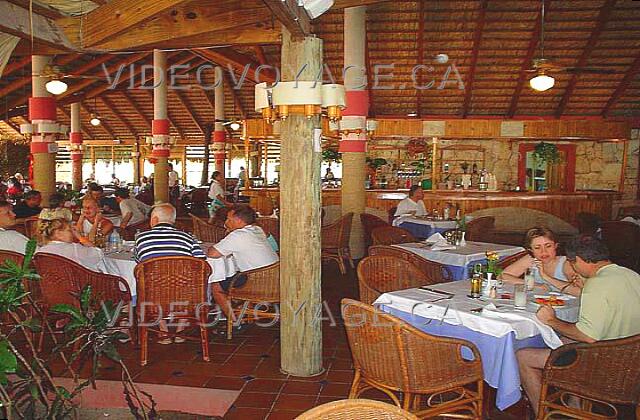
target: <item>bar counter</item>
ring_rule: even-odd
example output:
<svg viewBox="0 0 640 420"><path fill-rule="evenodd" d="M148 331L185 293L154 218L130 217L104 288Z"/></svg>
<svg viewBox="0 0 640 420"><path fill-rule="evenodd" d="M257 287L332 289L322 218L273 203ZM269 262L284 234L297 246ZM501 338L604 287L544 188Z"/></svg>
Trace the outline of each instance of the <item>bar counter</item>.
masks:
<svg viewBox="0 0 640 420"><path fill-rule="evenodd" d="M613 201L618 198L620 193L613 191L541 192L480 191L476 190L426 190L424 200L425 206L429 211L434 208L440 211L449 203L454 206L458 205L465 214L488 208L505 207L518 207L534 209L552 214L576 226L576 214L583 212L596 214L606 220L612 217ZM407 195L408 189L369 189L367 193L367 207L377 209L385 212L394 207ZM279 195L279 188L254 188L242 191L243 195L251 197L269 197L277 201ZM341 192L339 188L322 190L322 206L341 205Z"/></svg>

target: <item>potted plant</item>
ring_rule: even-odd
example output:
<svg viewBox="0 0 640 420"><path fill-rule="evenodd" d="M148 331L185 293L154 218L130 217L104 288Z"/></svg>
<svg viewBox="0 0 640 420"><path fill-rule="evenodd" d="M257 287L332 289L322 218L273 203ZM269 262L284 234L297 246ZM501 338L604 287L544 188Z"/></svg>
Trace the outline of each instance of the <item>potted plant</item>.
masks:
<svg viewBox="0 0 640 420"><path fill-rule="evenodd" d="M338 151L331 149L324 149L322 153L322 160L325 162L332 163L330 162L340 163L341 159L341 155Z"/></svg>
<svg viewBox="0 0 640 420"><path fill-rule="evenodd" d="M534 159L539 162L544 163L559 163L561 160L561 156L558 149L556 145L552 143L540 142L535 146L533 154Z"/></svg>

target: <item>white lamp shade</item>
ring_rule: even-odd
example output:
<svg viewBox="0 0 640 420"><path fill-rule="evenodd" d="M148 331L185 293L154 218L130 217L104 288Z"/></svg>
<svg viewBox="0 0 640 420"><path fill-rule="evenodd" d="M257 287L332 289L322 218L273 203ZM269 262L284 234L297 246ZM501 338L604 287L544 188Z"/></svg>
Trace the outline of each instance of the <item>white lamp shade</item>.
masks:
<svg viewBox="0 0 640 420"><path fill-rule="evenodd" d="M269 98L269 94L270 88L268 88L266 81L255 85L255 111L259 113L262 109L270 107Z"/></svg>
<svg viewBox="0 0 640 420"><path fill-rule="evenodd" d="M45 85L45 89L50 93L56 95L62 94L62 93L66 92L68 87L66 83L60 80L55 79L48 81Z"/></svg>
<svg viewBox="0 0 640 420"><path fill-rule="evenodd" d="M230 125L231 130L236 131L241 127L240 123L236 122L232 122Z"/></svg>
<svg viewBox="0 0 640 420"><path fill-rule="evenodd" d="M311 18L314 19L325 13L327 11L333 6L335 0L303 0L302 2L303 6Z"/></svg>
<svg viewBox="0 0 640 420"><path fill-rule="evenodd" d="M555 83L555 79L554 78L543 73L541 73L530 79L530 85L534 90L539 91L545 91L553 87Z"/></svg>
<svg viewBox="0 0 640 420"><path fill-rule="evenodd" d="M101 123L100 119L98 117L94 116L90 119L90 124L94 126L99 126Z"/></svg>
<svg viewBox="0 0 640 420"><path fill-rule="evenodd" d="M322 106L325 107L335 106L343 108L347 107L346 106L346 97L345 86L338 84L326 84L322 86Z"/></svg>
<svg viewBox="0 0 640 420"><path fill-rule="evenodd" d="M313 81L291 81L289 82L280 82L275 86L273 88L273 105L277 106L282 105L322 105L322 87L321 83Z"/></svg>

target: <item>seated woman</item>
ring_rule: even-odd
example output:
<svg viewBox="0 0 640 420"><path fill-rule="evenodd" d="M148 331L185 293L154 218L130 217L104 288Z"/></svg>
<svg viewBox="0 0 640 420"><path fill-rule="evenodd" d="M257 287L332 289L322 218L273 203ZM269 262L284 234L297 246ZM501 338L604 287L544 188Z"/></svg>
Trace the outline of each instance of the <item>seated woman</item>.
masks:
<svg viewBox="0 0 640 420"><path fill-rule="evenodd" d="M561 291L578 297L582 290L583 283L581 278L566 259L566 257L557 255L558 242L553 232L547 228L541 227L534 227L527 232L524 247L529 251L529 255L525 255L517 261L505 268L500 277L504 282L514 284L523 283L522 277L528 268L536 265L537 269L536 283L545 284L552 289Z"/></svg>
<svg viewBox="0 0 640 420"><path fill-rule="evenodd" d="M52 220L61 218L67 220L68 222L72 222L73 216L70 210L64 207L64 203L65 199L63 194L55 193L50 196L49 201L49 207L42 209L38 217L41 219Z"/></svg>
<svg viewBox="0 0 640 420"><path fill-rule="evenodd" d="M106 272L106 266L104 260L104 256L101 250L97 248L84 246L74 242L74 235L71 224L64 219L56 219L52 220L39 220L38 225L38 241L39 247L36 253L47 253L62 256L80 264L85 267L93 271Z"/></svg>
<svg viewBox="0 0 640 420"><path fill-rule="evenodd" d="M104 218L99 208L98 203L93 197L86 197L82 203L82 213L76 224L76 230L78 234L79 243L89 246L95 246L105 240L114 229L113 223L108 219Z"/></svg>

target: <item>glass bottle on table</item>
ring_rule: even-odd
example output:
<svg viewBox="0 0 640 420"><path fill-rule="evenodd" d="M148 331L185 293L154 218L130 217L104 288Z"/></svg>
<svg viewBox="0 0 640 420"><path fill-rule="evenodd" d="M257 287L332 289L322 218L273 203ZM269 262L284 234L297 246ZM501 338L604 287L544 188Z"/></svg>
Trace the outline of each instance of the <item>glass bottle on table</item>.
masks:
<svg viewBox="0 0 640 420"><path fill-rule="evenodd" d="M524 284L527 291L531 291L534 289L535 283L535 276L537 269L538 268L530 267L526 269L524 276Z"/></svg>
<svg viewBox="0 0 640 420"><path fill-rule="evenodd" d="M526 286L523 284L516 284L514 287L514 307L517 309L525 309L527 302L527 295Z"/></svg>

